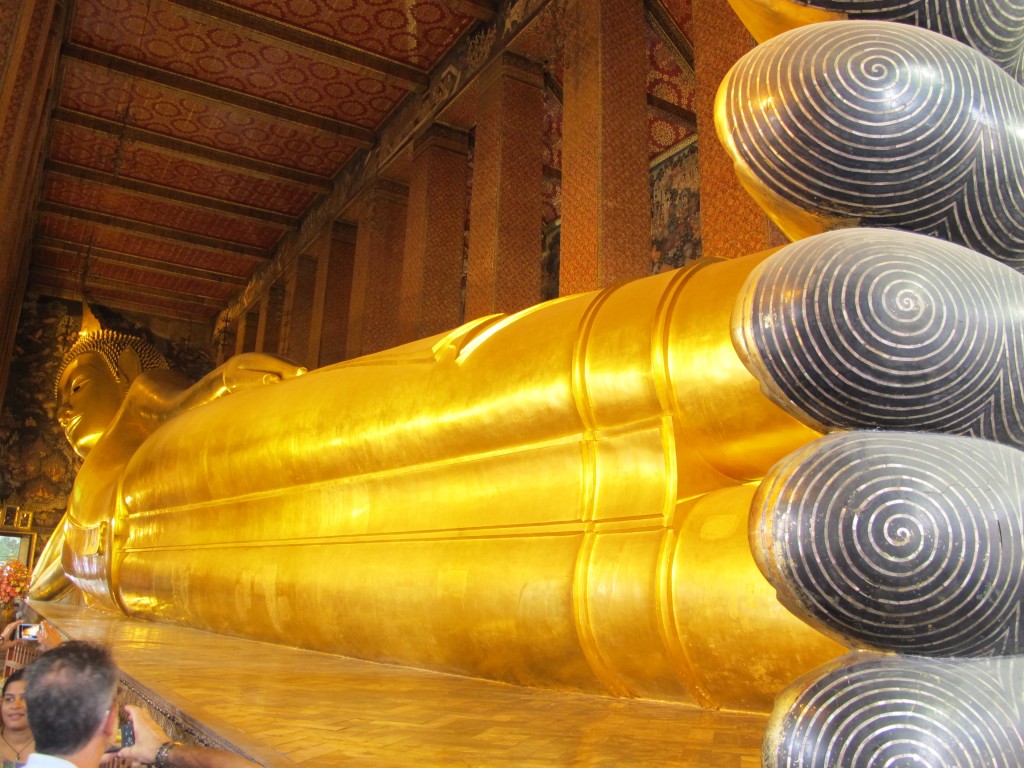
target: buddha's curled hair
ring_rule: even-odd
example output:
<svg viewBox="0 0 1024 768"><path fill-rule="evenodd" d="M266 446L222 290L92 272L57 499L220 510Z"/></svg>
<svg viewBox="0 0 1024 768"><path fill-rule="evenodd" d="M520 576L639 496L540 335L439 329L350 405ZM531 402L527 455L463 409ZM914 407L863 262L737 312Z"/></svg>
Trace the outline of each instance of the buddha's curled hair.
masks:
<svg viewBox="0 0 1024 768"><path fill-rule="evenodd" d="M90 333L76 341L64 356L54 381L54 393L57 398L57 388L65 370L78 356L90 352L98 352L102 357L117 380L121 380L117 362L124 349L132 348L138 355L142 371L154 369L166 369L170 367L163 355L149 342L140 337L114 330L104 329Z"/></svg>

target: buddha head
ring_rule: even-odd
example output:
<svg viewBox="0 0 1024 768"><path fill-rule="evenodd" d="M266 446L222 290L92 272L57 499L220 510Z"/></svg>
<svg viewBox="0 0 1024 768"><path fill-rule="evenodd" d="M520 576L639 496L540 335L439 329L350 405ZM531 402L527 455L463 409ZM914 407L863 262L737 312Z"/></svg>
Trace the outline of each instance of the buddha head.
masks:
<svg viewBox="0 0 1024 768"><path fill-rule="evenodd" d="M139 337L113 330L97 329L86 333L68 350L57 373L55 393L57 404L57 418L75 452L84 458L102 436L115 417L132 382L144 371L156 368L169 368L166 360L154 346Z"/></svg>

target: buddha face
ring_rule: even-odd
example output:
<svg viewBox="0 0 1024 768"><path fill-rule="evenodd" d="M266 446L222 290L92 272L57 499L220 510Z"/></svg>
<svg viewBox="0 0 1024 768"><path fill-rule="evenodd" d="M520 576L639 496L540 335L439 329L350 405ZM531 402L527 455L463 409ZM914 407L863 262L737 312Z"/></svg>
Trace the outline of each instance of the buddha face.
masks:
<svg viewBox="0 0 1024 768"><path fill-rule="evenodd" d="M123 401L124 393L121 384L113 374L100 353L94 351L81 354L65 369L58 384L58 420L75 452L84 458L102 436L115 417Z"/></svg>

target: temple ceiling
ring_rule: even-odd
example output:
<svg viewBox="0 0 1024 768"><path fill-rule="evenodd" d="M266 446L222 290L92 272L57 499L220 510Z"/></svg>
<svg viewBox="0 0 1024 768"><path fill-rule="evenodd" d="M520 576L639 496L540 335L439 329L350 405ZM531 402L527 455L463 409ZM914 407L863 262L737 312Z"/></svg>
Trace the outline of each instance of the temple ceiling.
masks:
<svg viewBox="0 0 1024 768"><path fill-rule="evenodd" d="M362 191L378 177L405 183L413 140L434 123L472 132L475 124L475 90L482 70L507 52L542 65L545 73L545 225L559 216L562 52L566 24L563 0L74 0L65 36L47 129L47 146L28 288L45 295L88 300L127 312L208 323L245 309L320 234L326 222L354 217ZM647 0L649 142L652 162L695 137L694 81L689 40L689 0Z"/></svg>

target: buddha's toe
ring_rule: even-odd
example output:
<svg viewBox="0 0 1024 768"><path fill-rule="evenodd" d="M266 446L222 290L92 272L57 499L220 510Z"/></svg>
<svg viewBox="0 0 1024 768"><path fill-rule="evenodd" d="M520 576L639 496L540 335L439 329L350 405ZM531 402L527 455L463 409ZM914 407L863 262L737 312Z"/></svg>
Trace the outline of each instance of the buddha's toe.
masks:
<svg viewBox="0 0 1024 768"><path fill-rule="evenodd" d="M1024 265L1024 88L980 52L939 34L904 24L876 21L823 22L793 29L758 46L736 64L721 84L716 111L716 127L746 186L793 240L841 226L892 227L936 236L967 246L1017 267Z"/></svg>
<svg viewBox="0 0 1024 768"><path fill-rule="evenodd" d="M968 3L945 0L883 0L879 2L865 2L861 0L729 0L730 4L754 36L760 41L803 24L839 19L892 21L922 27L962 42L979 51L997 63L1020 83L1024 76L1024 2L1020 0L978 0Z"/></svg>
<svg viewBox="0 0 1024 768"><path fill-rule="evenodd" d="M852 654L795 682L778 700L763 742L763 765L767 768L982 768L1004 768L1024 765L1024 710L1020 680L1024 677L1024 657L957 660Z"/></svg>
<svg viewBox="0 0 1024 768"><path fill-rule="evenodd" d="M978 436L1024 449L1024 276L967 249L933 238L889 230L840 230L791 244L770 257L751 275L733 314L734 337L739 353L768 396L800 420L821 430L871 428L942 432Z"/></svg>
<svg viewBox="0 0 1024 768"><path fill-rule="evenodd" d="M1024 452L973 438L882 432L856 432L825 437L790 455L771 469L752 504L751 544L756 560L786 606L846 644L925 655L964 656L1024 654L1024 537L1021 511L1024 507Z"/></svg>

